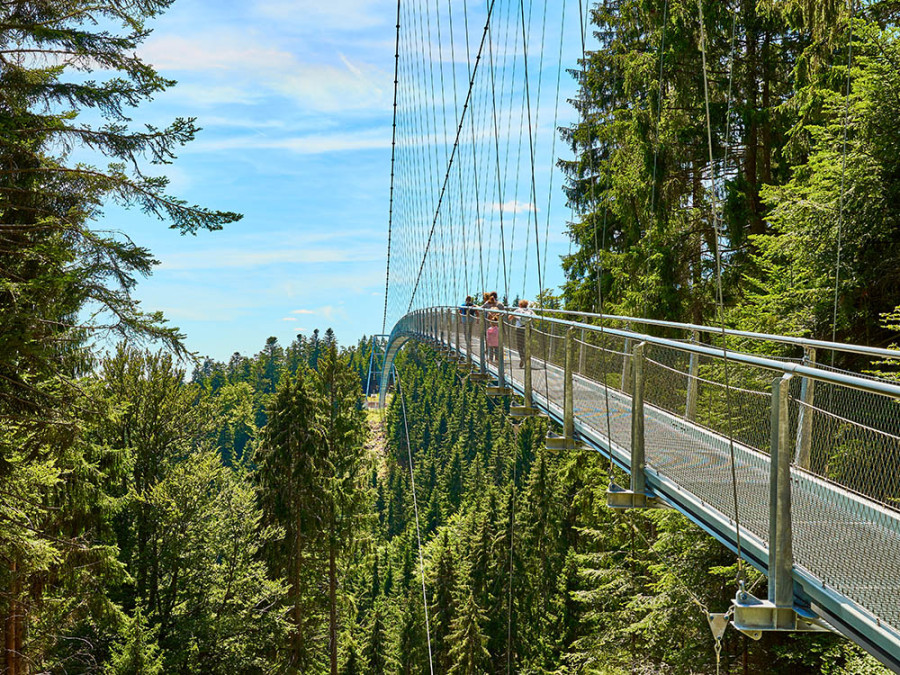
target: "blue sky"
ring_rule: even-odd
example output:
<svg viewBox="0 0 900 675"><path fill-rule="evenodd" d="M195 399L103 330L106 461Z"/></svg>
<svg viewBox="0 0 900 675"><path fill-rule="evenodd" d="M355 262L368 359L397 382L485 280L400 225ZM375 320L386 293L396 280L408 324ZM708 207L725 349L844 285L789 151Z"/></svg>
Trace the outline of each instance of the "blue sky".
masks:
<svg viewBox="0 0 900 675"><path fill-rule="evenodd" d="M188 346L197 353L226 361L232 352L256 353L270 334L286 345L299 333L332 326L343 344L380 330L382 321L389 185L395 3L376 0L256 0L178 0L169 12L153 23L154 32L138 53L179 84L137 112L134 121L161 124L175 116L195 116L204 130L164 172L171 178L171 192L191 202L244 214L244 219L220 232L183 236L140 214L109 207L101 227L125 231L137 244L148 247L160 262L153 275L139 283L136 295L146 310L160 310L188 335ZM547 286L562 282L557 258L569 248L563 232L566 212L556 175L553 209L546 211L552 132L552 103L546 96L532 104L544 111L535 141L544 154L538 174L538 207L531 204L525 192L501 206L485 198L484 211L539 215L540 229L550 228ZM421 253L415 247L397 246L397 265L415 266ZM470 37L477 46L484 4L472 2ZM556 80L556 46L547 47L545 83ZM464 36L456 35L460 52L453 67L463 76L467 67L461 53ZM571 108L563 102L558 108L559 124L571 118ZM501 54L498 32L497 68L504 58L515 61L515 50ZM510 139L518 132L515 116L511 116ZM571 79L564 75L564 88L571 90ZM526 279L528 294L537 288ZM555 155L565 154L560 143Z"/></svg>

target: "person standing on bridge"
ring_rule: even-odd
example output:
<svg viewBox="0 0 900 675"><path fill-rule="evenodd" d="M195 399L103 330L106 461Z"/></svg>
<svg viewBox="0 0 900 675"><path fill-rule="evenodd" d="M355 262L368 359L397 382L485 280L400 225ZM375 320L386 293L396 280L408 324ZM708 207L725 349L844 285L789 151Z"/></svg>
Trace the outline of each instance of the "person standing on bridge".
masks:
<svg viewBox="0 0 900 675"><path fill-rule="evenodd" d="M516 332L516 343L517 349L520 359L519 368L524 368L525 364L525 326L536 313L531 309L527 300L520 299L517 308L514 312L514 324Z"/></svg>
<svg viewBox="0 0 900 675"><path fill-rule="evenodd" d="M498 300L498 294L495 290L494 292L485 293L485 300L482 306L485 309L494 309L503 310L504 308L502 304Z"/></svg>
<svg viewBox="0 0 900 675"><path fill-rule="evenodd" d="M459 313L464 324L468 322L470 318L476 316L477 314L473 297L470 295L466 297L464 304L460 306Z"/></svg>
<svg viewBox="0 0 900 675"><path fill-rule="evenodd" d="M488 326L486 333L487 359L495 363L498 359L499 345L499 331L498 322L501 316L493 312L487 315Z"/></svg>

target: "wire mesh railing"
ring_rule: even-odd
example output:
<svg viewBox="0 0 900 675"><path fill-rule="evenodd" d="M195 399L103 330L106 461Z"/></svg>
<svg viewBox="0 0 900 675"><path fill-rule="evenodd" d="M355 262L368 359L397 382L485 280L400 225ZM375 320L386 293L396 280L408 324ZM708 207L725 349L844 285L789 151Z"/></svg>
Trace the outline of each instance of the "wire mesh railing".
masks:
<svg viewBox="0 0 900 675"><path fill-rule="evenodd" d="M464 361L477 371L500 378L521 392L528 373L532 395L548 409L563 410L568 352L574 414L582 428L589 428L623 454L632 448L632 395L635 349L640 343L646 466L679 486L765 544L769 537L770 451L773 435L773 381L788 387L785 429L777 429L788 437L794 495L795 561L896 630L900 627L900 597L895 588L900 574L900 385L866 374L853 374L815 365L813 360L776 359L699 343L696 335L677 340L627 330L622 320L610 320L602 327L543 314L531 318L497 308L462 317L457 308L435 308L412 313L398 323L394 333L436 340L459 350ZM730 452L732 447L739 496L735 513ZM531 359L524 363L526 333Z"/></svg>

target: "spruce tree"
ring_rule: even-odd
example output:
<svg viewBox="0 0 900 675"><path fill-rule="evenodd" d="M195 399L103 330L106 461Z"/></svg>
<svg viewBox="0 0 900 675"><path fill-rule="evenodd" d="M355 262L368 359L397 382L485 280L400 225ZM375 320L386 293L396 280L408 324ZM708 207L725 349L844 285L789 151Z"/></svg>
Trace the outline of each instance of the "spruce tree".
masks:
<svg viewBox="0 0 900 675"><path fill-rule="evenodd" d="M448 532L444 528L438 544L431 585L433 589L431 611L432 642L435 666L439 671L446 672L452 664L450 652L452 643L453 622L456 616L456 602L455 595L458 578L456 558L448 540Z"/></svg>
<svg viewBox="0 0 900 675"><path fill-rule="evenodd" d="M329 657L332 675L338 675L338 575L342 557L348 554L354 542L354 535L360 530L362 517L368 504L363 453L366 428L365 417L360 404L361 390L358 378L340 357L333 336L326 344L318 365L320 371L315 379L321 411L325 501L325 515L328 592Z"/></svg>
<svg viewBox="0 0 900 675"><path fill-rule="evenodd" d="M290 644L290 661L293 667L303 671L316 655L311 650L313 638L320 630L322 603L316 589L319 579L317 573L327 552L325 542L327 525L321 517L330 503L328 489L328 471L323 438L324 430L320 400L317 393L306 379L311 375L301 368L294 375L282 378L263 438L255 456L265 525L280 528L285 533L281 541L268 545L267 558L273 573L286 579L290 588L287 600L293 628Z"/></svg>
<svg viewBox="0 0 900 675"><path fill-rule="evenodd" d="M371 675L387 675L390 663L386 630L384 619L384 611L380 603L376 603L368 628L368 637L364 647L364 655L367 665L367 672Z"/></svg>
<svg viewBox="0 0 900 675"><path fill-rule="evenodd" d="M488 672L489 660L489 655L485 645L485 638L482 631L482 625L484 621L484 614L475 601L473 593L469 592L465 599L453 624L453 631L450 637L451 644L450 655L452 666L448 672L454 675L481 675Z"/></svg>
<svg viewBox="0 0 900 675"><path fill-rule="evenodd" d="M114 649L111 659L106 671L110 675L161 675L164 671L164 667L155 638L155 632L152 627L148 626L140 609L137 608L133 617L127 621L123 635L124 641Z"/></svg>

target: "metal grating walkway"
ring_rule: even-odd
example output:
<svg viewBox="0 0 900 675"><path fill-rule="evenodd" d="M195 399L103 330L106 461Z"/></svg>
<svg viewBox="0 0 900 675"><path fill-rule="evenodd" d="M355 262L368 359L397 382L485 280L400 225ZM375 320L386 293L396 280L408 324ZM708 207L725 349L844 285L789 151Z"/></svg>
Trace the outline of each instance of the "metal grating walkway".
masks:
<svg viewBox="0 0 900 675"><path fill-rule="evenodd" d="M746 561L767 572L770 508L769 408L772 398L760 383L771 382L771 373L757 379L755 390L751 385L755 373L744 374L732 398L722 398L723 386L714 381L713 364L701 375L681 372L687 365L665 354L666 340L658 340L659 348L646 362L656 369L645 391L644 430L648 488L734 550L736 544L729 436L715 425L723 418L732 419L742 551ZM828 475L790 464L795 595L801 603L807 601L825 619L900 673L900 512L882 498L860 493ZM584 335L597 327L581 325L580 362L573 370L573 396L576 433L627 470L630 465L632 412L632 398L623 388L630 342L609 346L606 335ZM561 421L564 403L563 337L550 328L532 344L531 371L533 404ZM839 428L830 421L838 415L809 398L808 410L828 419L813 422L813 451L833 459L850 446L865 449L867 440L874 439L882 451L899 439L893 428L873 428L843 417ZM453 331L425 321L415 314L399 322L388 342L385 373L401 345L410 338L442 343L465 357L469 343L472 364L479 368L483 345L475 335L457 345ZM719 413L689 418L679 401L685 390L679 383L688 376L709 385L703 404ZM525 385L525 369L520 368L512 329L503 346L505 383L521 394ZM803 426L798 378L790 399L792 432ZM874 402L889 411L900 407L896 399L883 396ZM865 485L892 485L897 476L879 476ZM486 360L484 370L499 378L497 358ZM873 407L868 406L859 413L871 416ZM857 387L854 396L869 395ZM871 461L860 466L871 473ZM782 365L763 365L773 371ZM830 385L824 375L822 389Z"/></svg>

